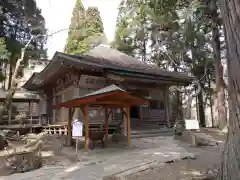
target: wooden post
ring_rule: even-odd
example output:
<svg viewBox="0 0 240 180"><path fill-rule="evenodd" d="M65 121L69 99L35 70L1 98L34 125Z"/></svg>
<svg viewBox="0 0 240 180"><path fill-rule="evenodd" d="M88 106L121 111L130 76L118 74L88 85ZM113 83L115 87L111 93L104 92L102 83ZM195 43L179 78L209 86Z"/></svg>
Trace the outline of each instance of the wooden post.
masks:
<svg viewBox="0 0 240 180"><path fill-rule="evenodd" d="M28 109L28 113L29 117L28 118L28 122L30 125L30 133L32 133L32 114L33 106L33 102L29 101ZM29 121L30 121L30 122L29 123Z"/></svg>
<svg viewBox="0 0 240 180"><path fill-rule="evenodd" d="M31 103L32 102L28 101L28 118L30 118L31 114Z"/></svg>
<svg viewBox="0 0 240 180"><path fill-rule="evenodd" d="M72 140L72 110L73 109L69 108L68 117L68 130L67 135L68 139L67 137L67 142L68 146L71 146Z"/></svg>
<svg viewBox="0 0 240 180"><path fill-rule="evenodd" d="M89 148L89 129L88 114L88 105L85 105L84 108L84 118L85 132L85 151L88 152Z"/></svg>
<svg viewBox="0 0 240 180"><path fill-rule="evenodd" d="M131 141L131 132L130 128L131 130L130 123L130 107L127 107L126 109L127 113L126 111L127 117L126 116L127 124L127 131L128 145L130 145Z"/></svg>
<svg viewBox="0 0 240 180"><path fill-rule="evenodd" d="M108 139L108 120L109 118L108 109L109 108L105 107L105 147L107 145Z"/></svg>

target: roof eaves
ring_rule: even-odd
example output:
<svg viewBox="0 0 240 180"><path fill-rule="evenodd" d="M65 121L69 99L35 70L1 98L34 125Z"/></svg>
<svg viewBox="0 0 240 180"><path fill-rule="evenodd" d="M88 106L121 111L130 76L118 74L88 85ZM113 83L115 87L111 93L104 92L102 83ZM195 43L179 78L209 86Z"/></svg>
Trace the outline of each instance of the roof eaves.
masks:
<svg viewBox="0 0 240 180"><path fill-rule="evenodd" d="M181 77L185 79L186 78L192 79L193 81L194 77L192 76L190 76L185 73L177 73L163 70L159 69L156 73L144 72L140 70L134 69L130 67L128 68L120 67L122 68L118 67L115 67L111 65L107 65L109 66L104 66L104 69L115 70L119 71L123 71L131 73L136 73L150 75L159 76L168 77L177 78ZM87 59L92 58L101 60L101 58L98 58L92 57L89 55L84 55L80 56L84 59L85 58ZM166 73L168 74L163 74Z"/></svg>
<svg viewBox="0 0 240 180"><path fill-rule="evenodd" d="M104 65L98 64L95 62L87 62L83 60L93 59L100 60L101 62L101 58L91 57L93 56L87 55L77 55L79 56L68 55L60 52L56 52L53 58L51 63L50 63L44 68L42 72L40 72L39 77L45 71L56 61L57 57L59 57L70 60L77 63L82 63L87 65L94 66L101 68L115 70L119 70L131 73L137 73L149 75L160 76L177 78L181 77L185 79L186 78L193 79L195 78L186 74L180 73L176 73L163 70L160 69L155 72L157 73L144 72L140 70L134 69L130 67L126 68L122 67L123 68L117 67L115 67L111 65ZM168 74L163 74L166 73Z"/></svg>
<svg viewBox="0 0 240 180"><path fill-rule="evenodd" d="M28 80L23 84L22 88L29 89L29 86L31 86L31 82L32 83L34 79L39 73L35 72L34 72Z"/></svg>
<svg viewBox="0 0 240 180"><path fill-rule="evenodd" d="M109 72L115 74L119 75L123 75L137 77L148 79L157 79L161 80L161 76L162 77L164 76L152 75L148 75L141 73L136 73L122 72L110 70ZM187 76L183 78L182 77L178 78L170 77L172 79L168 79L171 81L172 80L176 80L190 83L191 81L192 83L193 78L191 78ZM162 80L164 80L163 78Z"/></svg>

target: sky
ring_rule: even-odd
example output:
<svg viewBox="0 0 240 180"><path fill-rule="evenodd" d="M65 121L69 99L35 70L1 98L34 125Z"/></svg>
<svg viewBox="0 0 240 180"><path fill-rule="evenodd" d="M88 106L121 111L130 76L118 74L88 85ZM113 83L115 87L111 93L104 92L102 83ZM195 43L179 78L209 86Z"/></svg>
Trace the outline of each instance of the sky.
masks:
<svg viewBox="0 0 240 180"><path fill-rule="evenodd" d="M76 0L36 0L38 6L42 11L42 15L44 16L46 23L46 27L50 33L65 29L69 27L72 15L72 11L75 4ZM114 34L115 30L116 20L118 12L117 8L121 0L82 0L83 4L84 4L85 8L92 6L98 7L104 26L104 30L109 42L111 42L114 38ZM48 55L50 60L56 51L63 51L64 46L67 38L68 31L67 30L60 32L49 38L46 46L48 49Z"/></svg>

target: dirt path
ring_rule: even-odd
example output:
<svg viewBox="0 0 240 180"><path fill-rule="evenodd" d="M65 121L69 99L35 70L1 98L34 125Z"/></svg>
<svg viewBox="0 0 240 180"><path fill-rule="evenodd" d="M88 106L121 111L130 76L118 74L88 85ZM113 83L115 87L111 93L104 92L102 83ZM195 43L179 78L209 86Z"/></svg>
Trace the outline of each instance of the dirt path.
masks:
<svg viewBox="0 0 240 180"><path fill-rule="evenodd" d="M189 152L199 153L198 154L195 160L190 159L182 160L176 162L170 163L168 163L163 166L157 167L140 172L129 175L125 178L128 180L191 180L198 177L203 174L214 169L217 169L219 164L220 164L221 158L221 153L225 144L221 143L217 146L211 146L198 148L190 147L186 144L185 143L181 143L181 147L182 146ZM222 141L224 140L224 136L214 132L211 132L207 134L210 134L218 141Z"/></svg>

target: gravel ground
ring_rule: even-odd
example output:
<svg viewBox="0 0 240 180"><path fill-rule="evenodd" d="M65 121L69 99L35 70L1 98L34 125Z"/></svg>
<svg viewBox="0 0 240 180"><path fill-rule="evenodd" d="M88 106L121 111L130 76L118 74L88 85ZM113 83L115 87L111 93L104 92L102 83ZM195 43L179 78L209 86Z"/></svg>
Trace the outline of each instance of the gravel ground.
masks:
<svg viewBox="0 0 240 180"><path fill-rule="evenodd" d="M125 177L128 180L191 180L200 176L205 173L214 169L217 169L220 162L221 156L220 158L221 154L224 145L225 144L221 143L217 146L199 147L201 148L190 147L186 144L185 143L181 143L181 147L182 146L189 152L193 152L198 153L195 160L191 159L187 159L178 161L176 162L168 163L162 166L153 168L140 172L129 175ZM224 140L224 136L216 132L211 132L207 134L211 134L215 139L220 141Z"/></svg>

